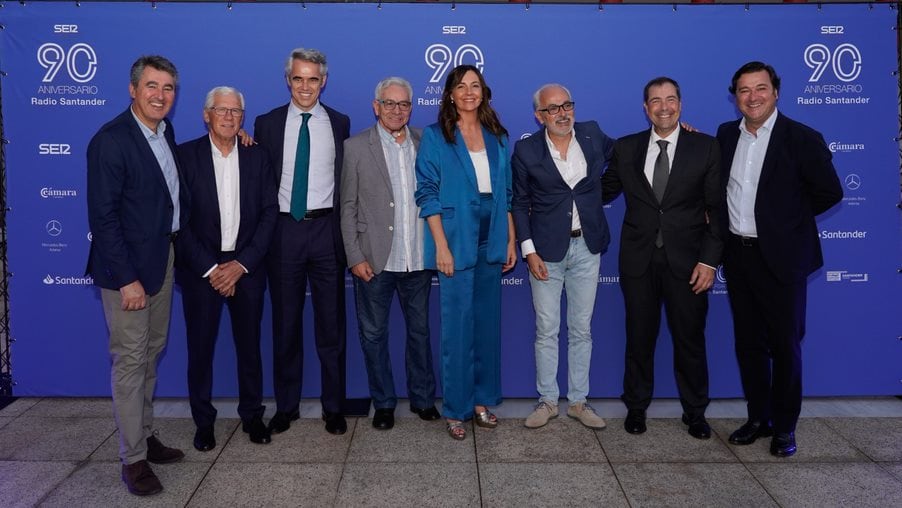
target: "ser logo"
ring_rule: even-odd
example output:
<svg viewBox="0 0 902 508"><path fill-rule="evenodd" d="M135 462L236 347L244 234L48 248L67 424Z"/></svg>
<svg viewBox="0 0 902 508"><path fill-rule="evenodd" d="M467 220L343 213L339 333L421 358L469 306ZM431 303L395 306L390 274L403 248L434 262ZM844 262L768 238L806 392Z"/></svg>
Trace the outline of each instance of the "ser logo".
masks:
<svg viewBox="0 0 902 508"><path fill-rule="evenodd" d="M95 51L92 46L84 43L76 43L66 50L60 45L55 43L44 43L37 50L37 60L40 66L47 70L41 82L51 83L65 66L66 72L71 79L78 83L88 83L96 75L98 59Z"/></svg>
<svg viewBox="0 0 902 508"><path fill-rule="evenodd" d="M820 26L820 34L825 35L839 35L844 34L844 26L840 25L826 25L824 26Z"/></svg>
<svg viewBox="0 0 902 508"><path fill-rule="evenodd" d="M433 44L426 48L424 58L427 65L434 71L429 80L430 83L437 83L441 81L449 68L458 66L467 63L472 64L478 68L480 72L484 72L485 59L482 50L477 46L473 44L463 44L454 51L448 45L440 44ZM466 28L464 27L454 27L457 28Z"/></svg>
<svg viewBox="0 0 902 508"><path fill-rule="evenodd" d="M452 26L446 25L442 27L442 35L466 35L466 26Z"/></svg>
<svg viewBox="0 0 902 508"><path fill-rule="evenodd" d="M53 27L53 33L71 34L75 34L79 33L78 30L78 25L72 24L54 24Z"/></svg>
<svg viewBox="0 0 902 508"><path fill-rule="evenodd" d="M827 70L831 69L834 76L842 82L851 82L858 78L862 69L862 56L860 51L855 45L847 43L840 44L831 51L829 47L823 44L815 43L806 47L803 54L805 65L814 70L808 80L810 82L818 82Z"/></svg>
<svg viewBox="0 0 902 508"><path fill-rule="evenodd" d="M71 155L71 145L64 143L42 143L38 145L39 153L41 155Z"/></svg>

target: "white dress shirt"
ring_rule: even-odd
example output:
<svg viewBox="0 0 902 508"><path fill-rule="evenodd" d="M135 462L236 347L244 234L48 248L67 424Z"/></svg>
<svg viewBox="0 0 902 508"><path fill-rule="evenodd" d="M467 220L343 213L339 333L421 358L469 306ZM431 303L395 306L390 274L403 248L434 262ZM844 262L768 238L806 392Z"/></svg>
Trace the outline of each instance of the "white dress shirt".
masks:
<svg viewBox="0 0 902 508"><path fill-rule="evenodd" d="M424 220L418 217L419 211L414 199L416 187L415 167L416 151L410 136L410 131L405 127L405 139L400 144L381 124L377 126L391 183L393 199L390 204L394 211L393 218L395 223L391 226L392 244L384 270L391 272L405 272L424 270L422 232Z"/></svg>
<svg viewBox="0 0 902 508"><path fill-rule="evenodd" d="M764 160L772 132L778 113L776 109L754 135L746 127L745 117L739 124L740 134L732 162L727 188L727 204L729 219L729 231L739 236L758 237L755 216L755 207L757 191Z"/></svg>
<svg viewBox="0 0 902 508"><path fill-rule="evenodd" d="M240 220L240 195L238 150L236 137L236 143L228 155L224 156L211 139L211 147L220 215L221 233L221 252L231 252L235 250Z"/></svg>
<svg viewBox="0 0 902 508"><path fill-rule="evenodd" d="M312 115L307 122L310 136L310 153L306 210L313 210L332 207L335 181L335 143L329 115L319 102L308 112ZM283 158L278 199L280 212L289 213L291 209L291 198L294 176L294 170L299 130L302 124L302 112L294 103L290 101L286 120L283 149Z"/></svg>
<svg viewBox="0 0 902 508"><path fill-rule="evenodd" d="M650 185L653 185L653 178L655 163L660 152L660 148L656 141L663 140L668 141L667 150L668 160L669 164L668 169L669 174L674 159L676 147L680 132L679 124L676 129L667 136L663 138L658 135L652 127L644 165L644 173Z"/></svg>
<svg viewBox="0 0 902 508"><path fill-rule="evenodd" d="M484 149L478 152L468 151L474 167L477 181L478 189L479 193L491 193L492 191L491 185L490 168L486 150Z"/></svg>

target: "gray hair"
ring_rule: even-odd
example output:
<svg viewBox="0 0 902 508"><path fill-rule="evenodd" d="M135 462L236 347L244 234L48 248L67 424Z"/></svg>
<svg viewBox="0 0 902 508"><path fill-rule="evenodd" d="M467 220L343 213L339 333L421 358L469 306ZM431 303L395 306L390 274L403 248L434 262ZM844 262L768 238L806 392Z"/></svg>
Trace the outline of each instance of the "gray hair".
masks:
<svg viewBox="0 0 902 508"><path fill-rule="evenodd" d="M295 48L290 54L287 59L285 67L285 76L289 78L292 69L293 61L298 60L312 63L320 65L320 74L325 77L328 73L328 70L326 56L318 50L302 48Z"/></svg>
<svg viewBox="0 0 902 508"><path fill-rule="evenodd" d="M393 77L388 77L382 80L376 85L375 92L375 100L381 100L383 91L393 85L399 86L405 89L410 99L413 99L413 94L412 87L408 81L403 78L392 76Z"/></svg>
<svg viewBox="0 0 902 508"><path fill-rule="evenodd" d="M548 83L543 85L538 89L536 91L533 96L533 102L534 110L537 111L540 105L540 97L541 93L548 89L553 88L559 88L563 90L567 95L569 100L572 100L572 95L568 88L558 83Z"/></svg>
<svg viewBox="0 0 902 508"><path fill-rule="evenodd" d="M136 60L133 64L130 71L130 82L132 86L137 87L139 83L141 75L146 67L150 67L169 74L173 77L173 81L177 86L178 80L178 73L176 68L172 62L163 56L155 55L143 55Z"/></svg>
<svg viewBox="0 0 902 508"><path fill-rule="evenodd" d="M226 86L217 86L209 91L206 96L204 104L204 109L206 110L212 108L216 96L225 95L236 95L239 101L241 109L245 109L245 100L243 94L234 87Z"/></svg>

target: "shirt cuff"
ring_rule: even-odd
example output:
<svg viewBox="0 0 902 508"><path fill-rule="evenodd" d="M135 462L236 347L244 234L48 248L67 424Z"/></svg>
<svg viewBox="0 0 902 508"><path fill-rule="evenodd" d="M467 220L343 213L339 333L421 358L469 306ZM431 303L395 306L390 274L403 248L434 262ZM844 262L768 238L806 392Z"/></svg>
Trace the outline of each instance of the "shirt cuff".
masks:
<svg viewBox="0 0 902 508"><path fill-rule="evenodd" d="M521 242L521 254L523 258L531 254L536 252L532 239L528 239Z"/></svg>
<svg viewBox="0 0 902 508"><path fill-rule="evenodd" d="M701 265L716 271L716 267L713 267L707 264L700 262L697 264L701 264Z"/></svg>
<svg viewBox="0 0 902 508"><path fill-rule="evenodd" d="M218 264L214 264L209 270L202 275L203 278L207 278L218 266Z"/></svg>
<svg viewBox="0 0 902 508"><path fill-rule="evenodd" d="M248 274L249 272L249 271L243 264L236 260L236 263L238 263L244 271L245 274Z"/></svg>

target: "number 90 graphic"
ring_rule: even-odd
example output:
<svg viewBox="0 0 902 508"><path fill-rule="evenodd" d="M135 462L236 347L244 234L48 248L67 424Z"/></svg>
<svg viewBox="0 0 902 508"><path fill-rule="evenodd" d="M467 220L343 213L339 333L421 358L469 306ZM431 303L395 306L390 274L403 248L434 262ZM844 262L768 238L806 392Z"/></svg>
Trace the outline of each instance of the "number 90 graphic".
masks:
<svg viewBox="0 0 902 508"><path fill-rule="evenodd" d="M860 51L854 44L844 43L836 47L832 54L828 47L822 44L812 44L806 47L804 53L804 60L806 65L814 70L808 81L813 82L819 81L825 71L831 67L836 78L844 82L851 82L859 76L862 68L862 56Z"/></svg>
<svg viewBox="0 0 902 508"><path fill-rule="evenodd" d="M90 45L83 43L76 43L69 48L68 52L61 46L55 43L45 43L38 48L37 55L38 63L47 70L41 81L47 83L52 82L61 69L65 66L67 73L72 80L79 83L89 82L95 75L97 70L97 56L94 50Z"/></svg>
<svg viewBox="0 0 902 508"><path fill-rule="evenodd" d="M459 47L456 51L452 52L448 46L443 44L433 44L426 49L424 57L427 64L434 72L428 81L431 83L436 83L440 81L451 66L457 66L467 62L463 60L472 60L473 64L482 72L484 65L484 56L481 50L478 46L471 44L465 44Z"/></svg>

